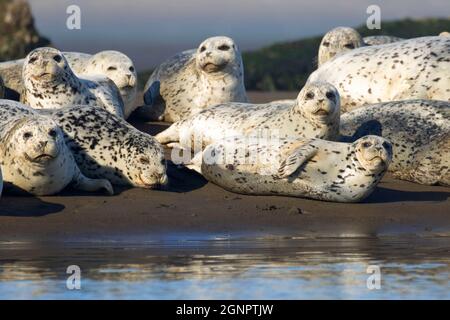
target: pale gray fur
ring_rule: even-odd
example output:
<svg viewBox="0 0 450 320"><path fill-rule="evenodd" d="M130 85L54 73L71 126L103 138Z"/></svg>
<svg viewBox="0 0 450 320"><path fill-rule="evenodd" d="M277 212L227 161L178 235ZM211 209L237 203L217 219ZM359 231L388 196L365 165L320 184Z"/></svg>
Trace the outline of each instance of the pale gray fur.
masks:
<svg viewBox="0 0 450 320"><path fill-rule="evenodd" d="M386 139L375 136L366 136L353 143L333 142L319 139L299 140L281 139L277 141L231 137L207 146L203 153L198 153L189 167L199 171L208 180L228 190L239 193L257 195L280 195L309 198L328 201L345 202L360 202L372 192L385 173L392 157L392 151L390 143Z"/></svg>
<svg viewBox="0 0 450 320"><path fill-rule="evenodd" d="M213 37L207 39L195 50L185 51L173 57L157 67L148 80L144 90L144 100L146 105L139 110L139 115L150 120L163 120L171 122L182 120L193 114L213 105L229 102L248 102L244 84L244 77L243 64L240 51L234 41L227 37Z"/></svg>
<svg viewBox="0 0 450 320"><path fill-rule="evenodd" d="M112 195L113 191L110 181L102 179L91 179L84 176L79 169L72 154L66 146L62 132L55 122L48 117L40 115L30 108L17 102L8 100L0 100L0 151L1 167L4 181L21 190L36 195L51 195L59 192L71 183L77 189L88 191L95 191L104 189Z"/></svg>
<svg viewBox="0 0 450 320"><path fill-rule="evenodd" d="M350 112L343 115L341 119L341 131L343 135L352 135L357 139L359 135L378 134L392 141L394 157L389 170L397 178L423 184L432 185L437 184L450 186L450 103L441 101L423 100L407 100L403 101L369 105ZM355 130L358 134L354 135Z"/></svg>
<svg viewBox="0 0 450 320"><path fill-rule="evenodd" d="M308 81L328 81L338 89L341 99L341 109L343 113L369 104L409 99L429 99L450 101L450 38L437 36L411 39L378 46L361 47L334 58L323 65L309 76Z"/></svg>
<svg viewBox="0 0 450 320"><path fill-rule="evenodd" d="M379 45L391 43L401 41L406 39L404 38L394 36L382 35L376 35L374 36L368 36L363 38L364 43L367 45Z"/></svg>
<svg viewBox="0 0 450 320"><path fill-rule="evenodd" d="M225 137L240 135L260 135L269 134L269 136L295 139L304 138L321 138L329 140L339 139L339 94L335 88L327 83L308 83L300 92L296 100L290 101L283 101L264 104L255 104L233 103L221 104L210 108L174 124L166 130L157 135L155 139L164 144L179 142L183 148L198 149Z"/></svg>

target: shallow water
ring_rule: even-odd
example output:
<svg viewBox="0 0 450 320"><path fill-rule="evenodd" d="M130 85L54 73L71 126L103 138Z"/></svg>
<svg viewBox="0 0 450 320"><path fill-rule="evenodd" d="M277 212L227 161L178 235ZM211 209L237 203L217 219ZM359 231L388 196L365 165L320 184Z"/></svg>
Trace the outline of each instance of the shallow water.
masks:
<svg viewBox="0 0 450 320"><path fill-rule="evenodd" d="M174 239L134 243L115 242L50 244L46 243L0 243L0 299L201 299L322 299L326 298L349 299L355 298L370 299L449 299L450 259L450 239L411 239L316 239L256 240L188 240ZM66 286L66 270L69 265L78 265L81 269L81 290L69 290ZM378 265L381 271L381 288L371 290L367 288L368 265Z"/></svg>

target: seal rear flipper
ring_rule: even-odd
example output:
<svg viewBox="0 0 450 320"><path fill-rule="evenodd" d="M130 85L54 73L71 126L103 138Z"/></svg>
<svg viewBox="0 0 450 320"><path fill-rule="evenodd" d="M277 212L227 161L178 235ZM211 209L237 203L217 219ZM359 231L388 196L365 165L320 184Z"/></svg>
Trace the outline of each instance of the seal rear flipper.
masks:
<svg viewBox="0 0 450 320"><path fill-rule="evenodd" d="M106 190L109 195L113 195L114 193L113 188L111 184L108 180L104 179L93 179L86 177L78 170L74 177L73 182L73 187L80 190L92 192L94 191L98 191L102 189Z"/></svg>
<svg viewBox="0 0 450 320"><path fill-rule="evenodd" d="M283 160L278 170L277 176L279 179L288 177L295 172L298 168L317 154L318 149L309 143L307 143L296 149L284 160Z"/></svg>

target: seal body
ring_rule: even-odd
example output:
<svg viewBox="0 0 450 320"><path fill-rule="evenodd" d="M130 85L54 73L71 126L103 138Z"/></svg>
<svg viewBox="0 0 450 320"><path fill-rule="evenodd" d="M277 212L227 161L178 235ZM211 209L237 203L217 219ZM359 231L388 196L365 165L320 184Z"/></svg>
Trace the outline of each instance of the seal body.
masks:
<svg viewBox="0 0 450 320"><path fill-rule="evenodd" d="M335 88L328 83L308 83L300 92L296 100L275 102L266 104L257 104L233 103L221 104L207 109L173 125L156 136L157 140L163 144L178 143L185 149L192 148L196 150L225 137L240 135L267 135L274 137L297 139L306 138L321 138L331 140L337 139L339 134L339 94Z"/></svg>
<svg viewBox="0 0 450 320"><path fill-rule="evenodd" d="M437 36L417 38L378 46L361 47L334 58L323 65L309 76L308 81L328 81L338 89L341 97L341 108L344 113L366 104L411 99L426 99L450 101L450 38Z"/></svg>
<svg viewBox="0 0 450 320"><path fill-rule="evenodd" d="M65 58L58 50L51 48L40 48L32 51L26 58L23 68L23 77L25 88L23 102L36 109L57 109L76 104L81 104L87 106L100 106L113 114L123 117L123 113L124 105L118 89L112 81L106 78L94 77L87 79L80 79L73 73Z"/></svg>
<svg viewBox="0 0 450 320"><path fill-rule="evenodd" d="M135 102L137 91L137 76L135 67L131 59L121 52L108 50L99 52L93 55L84 53L74 52L62 52L73 72L81 78L95 76L106 77L113 81L119 90L124 104L124 113L126 117L135 109ZM6 83L7 93L6 98L19 101L21 95L24 91L24 85L22 77L22 72L25 59L19 59L0 63L0 76L4 77Z"/></svg>
<svg viewBox="0 0 450 320"><path fill-rule="evenodd" d="M111 114L99 107L87 108L83 106L72 106L57 110L53 110L49 115L63 130L66 143L73 154L82 172L88 177L108 179L114 184L123 185L128 185L145 188L155 188L167 183L166 167L163 150L160 144L151 136L138 130L122 119Z"/></svg>
<svg viewBox="0 0 450 320"><path fill-rule="evenodd" d="M111 195L113 192L111 184L106 180L89 179L81 173L71 153L65 144L63 134L55 122L47 117L38 114L31 109L14 101L0 100L0 156L3 179L14 187L26 192L36 195L51 195L59 192L71 183L80 190L91 191L106 189Z"/></svg>
<svg viewBox="0 0 450 320"><path fill-rule="evenodd" d="M162 64L155 70L148 80L145 87L144 100L147 106L143 107L140 111L141 116L151 120L162 120L172 122L181 120L208 107L221 103L232 102L247 102L247 97L244 85L244 76L242 59L238 48L234 41L227 37L213 37L206 40L195 50L185 51L173 57Z"/></svg>
<svg viewBox="0 0 450 320"><path fill-rule="evenodd" d="M441 101L421 100L404 100L406 101L392 102L365 106L345 114L341 118L341 133L356 138L362 135L371 134L381 135L392 142L394 155L389 170L397 178L422 184L435 185L433 184L450 185L450 103Z"/></svg>
<svg viewBox="0 0 450 320"><path fill-rule="evenodd" d="M210 145L193 159L191 168L197 168L206 179L226 189L237 193L259 195L280 195L310 198L320 200L342 202L357 202L362 200L372 192L384 174L389 164L392 154L391 145L386 139L375 136L366 136L353 143L344 143L315 139L305 141L284 139L274 140L255 140L243 138L228 138Z"/></svg>

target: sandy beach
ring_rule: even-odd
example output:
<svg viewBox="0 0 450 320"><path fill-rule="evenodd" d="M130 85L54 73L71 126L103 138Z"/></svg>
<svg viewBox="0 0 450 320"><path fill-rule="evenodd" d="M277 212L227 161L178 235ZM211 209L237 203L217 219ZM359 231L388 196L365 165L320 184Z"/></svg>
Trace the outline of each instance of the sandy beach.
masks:
<svg viewBox="0 0 450 320"><path fill-rule="evenodd" d="M166 190L149 190L133 188L116 188L116 196L107 196L100 194L80 193L68 190L56 196L46 197L27 197L4 194L0 201L0 241L74 241L159 239L172 237L193 238L206 238L303 237L307 238L340 237L389 237L396 236L439 237L450 236L450 188L434 186L424 186L394 179L387 175L372 195L362 203L354 204L330 203L312 200L284 197L247 196L231 193L207 181L196 173L187 169L181 169L169 163L170 184ZM259 102L296 97L296 92L279 92L275 93L250 93L253 102ZM132 124L144 131L154 134L166 128L168 124L154 123L144 123L132 118Z"/></svg>

